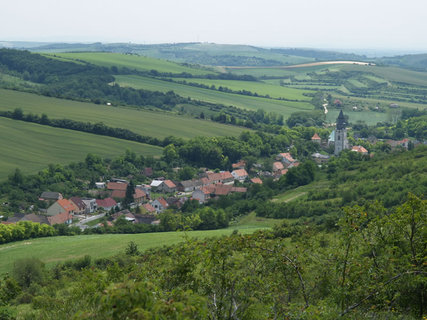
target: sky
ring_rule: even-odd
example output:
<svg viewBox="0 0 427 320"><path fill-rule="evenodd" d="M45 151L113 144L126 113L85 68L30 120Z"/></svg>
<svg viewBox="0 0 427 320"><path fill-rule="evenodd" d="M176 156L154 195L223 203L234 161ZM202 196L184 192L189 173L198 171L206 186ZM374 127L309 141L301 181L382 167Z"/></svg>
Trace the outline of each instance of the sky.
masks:
<svg viewBox="0 0 427 320"><path fill-rule="evenodd" d="M261 0L218 0L214 1L198 0L69 0L18 0L10 1L2 0L0 15L0 41L89 42L129 42L143 44L189 42L207 42L227 44L245 44L268 47L295 47L341 49L386 49L406 51L427 51L427 0Z"/></svg>

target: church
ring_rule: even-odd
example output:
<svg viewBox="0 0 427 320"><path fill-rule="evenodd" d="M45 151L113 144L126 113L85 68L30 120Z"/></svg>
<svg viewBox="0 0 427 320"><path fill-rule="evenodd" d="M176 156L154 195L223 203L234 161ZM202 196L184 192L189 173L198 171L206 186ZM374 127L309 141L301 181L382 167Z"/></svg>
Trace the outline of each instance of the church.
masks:
<svg viewBox="0 0 427 320"><path fill-rule="evenodd" d="M337 119L334 139L335 145L334 155L336 156L340 154L342 150L349 149L349 146L347 136L347 131L346 127L347 123L344 116L343 112L341 110Z"/></svg>

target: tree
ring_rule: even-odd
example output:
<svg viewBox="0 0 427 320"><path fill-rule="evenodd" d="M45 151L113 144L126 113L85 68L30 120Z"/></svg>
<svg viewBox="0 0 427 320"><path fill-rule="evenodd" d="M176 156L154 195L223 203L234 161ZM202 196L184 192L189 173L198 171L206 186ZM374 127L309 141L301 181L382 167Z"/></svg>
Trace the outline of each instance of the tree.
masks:
<svg viewBox="0 0 427 320"><path fill-rule="evenodd" d="M127 186L126 191L125 198L123 202L124 207L129 208L129 205L134 202L135 187L133 182L131 179L131 181Z"/></svg>
<svg viewBox="0 0 427 320"><path fill-rule="evenodd" d="M24 258L15 261L12 272L13 276L16 280L22 287L27 288L33 283L41 283L44 278L44 264L39 259L35 258Z"/></svg>

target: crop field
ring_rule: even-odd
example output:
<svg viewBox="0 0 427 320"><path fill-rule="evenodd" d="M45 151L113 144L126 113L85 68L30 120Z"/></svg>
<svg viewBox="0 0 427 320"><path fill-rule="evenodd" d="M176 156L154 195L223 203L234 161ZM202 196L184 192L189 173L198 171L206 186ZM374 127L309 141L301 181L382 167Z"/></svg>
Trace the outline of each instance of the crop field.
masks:
<svg viewBox="0 0 427 320"><path fill-rule="evenodd" d="M59 262L63 262L67 260L80 258L89 255L93 258L103 258L110 257L118 253L123 252L130 241L134 241L138 246L141 251L156 247L175 244L184 241L186 237L197 238L217 237L225 235L230 235L235 229L244 234L252 233L257 230L270 227L273 223L281 220L267 219L261 219L262 221L257 222L251 217L248 224L243 224L225 229L202 231L176 232L151 233L137 234L115 234L93 235L68 236L45 238L32 239L0 245L0 275L11 271L15 260L26 257L37 257L49 267L53 266Z"/></svg>
<svg viewBox="0 0 427 320"><path fill-rule="evenodd" d="M64 129L56 128L15 120L0 117L0 180L3 180L17 168L19 168L25 173L34 173L52 163L66 164L75 161L82 161L88 153L94 153L104 157L114 157L123 154L128 148L138 154L158 156L162 154L162 148L154 146L108 137Z"/></svg>
<svg viewBox="0 0 427 320"><path fill-rule="evenodd" d="M381 113L383 112L363 111L359 111L361 112L355 111L345 110L345 115L348 115L350 123L355 123L359 121L365 122L368 125L374 125L378 122L384 122L391 121L391 115L387 112ZM330 109L326 117L326 121L330 123L334 123L339 115L339 110L335 109Z"/></svg>
<svg viewBox="0 0 427 320"><path fill-rule="evenodd" d="M40 115L45 112L51 119L60 118L66 118L78 121L90 122L94 123L101 122L113 127L125 128L140 134L161 138L171 135L184 138L191 138L197 136L235 136L240 134L244 129L236 126L226 125L214 122L194 119L167 113L129 108L108 106L47 97L17 91L0 89L0 110L11 111L16 108L20 108L26 113L32 113Z"/></svg>
<svg viewBox="0 0 427 320"><path fill-rule="evenodd" d="M260 95L268 95L273 98L282 98L292 100L297 100L310 101L312 97L309 97L302 94L307 93L312 93L307 90L299 90L281 86L279 84L275 85L259 81L260 82L250 81L222 80L196 79L183 79L175 78L174 80L180 81L184 80L188 82L197 83L209 86L213 85L217 88L221 87L220 86L228 88L234 91L239 91L244 90L259 94Z"/></svg>
<svg viewBox="0 0 427 320"><path fill-rule="evenodd" d="M310 110L314 108L310 103L306 102L281 101L277 100L221 92L213 90L195 87L171 82L144 77L130 75L128 76L116 76L116 81L119 85L150 90L155 90L165 92L172 90L176 93L184 97L190 97L194 99L208 102L221 104L229 106L233 106L245 109L254 110L262 109L268 112L274 112L283 115L286 119L291 113L299 111Z"/></svg>
<svg viewBox="0 0 427 320"><path fill-rule="evenodd" d="M155 70L159 72L172 73L179 73L186 72L195 75L202 75L215 73L215 71L205 68L200 67L200 68L184 66L176 63L158 59L135 55L128 55L115 53L88 52L84 53L58 53L54 56L71 60L82 60L97 65L107 67L115 66L119 68L125 67L131 69L135 69L139 71L146 71Z"/></svg>

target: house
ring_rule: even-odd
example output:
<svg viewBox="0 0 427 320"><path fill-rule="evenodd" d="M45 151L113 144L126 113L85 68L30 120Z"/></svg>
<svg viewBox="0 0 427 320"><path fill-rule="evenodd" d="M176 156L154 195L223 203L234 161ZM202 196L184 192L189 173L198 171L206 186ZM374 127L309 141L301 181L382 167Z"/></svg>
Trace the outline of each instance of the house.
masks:
<svg viewBox="0 0 427 320"><path fill-rule="evenodd" d="M245 169L239 169L231 172L231 174L235 180L237 180L241 182L245 181L249 176Z"/></svg>
<svg viewBox="0 0 427 320"><path fill-rule="evenodd" d="M146 193L143 191L139 189L135 188L135 191L133 195L133 202L136 203L142 203L146 198ZM121 200L126 198L126 191L124 190L114 190L111 195L112 198L115 199Z"/></svg>
<svg viewBox="0 0 427 320"><path fill-rule="evenodd" d="M142 208L142 210L147 212L148 214L152 214L156 213L156 209L149 203L147 203L143 204L140 208Z"/></svg>
<svg viewBox="0 0 427 320"><path fill-rule="evenodd" d="M97 206L100 208L102 208L106 211L110 211L111 209L116 207L117 205L116 201L114 199L110 198L106 198L104 199L96 199Z"/></svg>
<svg viewBox="0 0 427 320"><path fill-rule="evenodd" d="M290 153L281 153L275 158L280 161L286 166L288 166L296 161L291 155Z"/></svg>
<svg viewBox="0 0 427 320"><path fill-rule="evenodd" d="M154 222L158 221L156 216L152 215L134 214L135 219L135 223L142 224L140 223L147 224L157 224Z"/></svg>
<svg viewBox="0 0 427 320"><path fill-rule="evenodd" d="M228 184L234 184L234 178L232 174L228 171L223 171L218 173L210 172L206 172L205 177L207 180L202 179L203 185L215 184L219 183Z"/></svg>
<svg viewBox="0 0 427 320"><path fill-rule="evenodd" d="M318 164L322 164L328 162L328 161L330 158L330 156L328 155L324 155L317 152L311 155L312 159Z"/></svg>
<svg viewBox="0 0 427 320"><path fill-rule="evenodd" d="M105 182L95 182L95 185L97 189L102 189L106 188L106 186Z"/></svg>
<svg viewBox="0 0 427 320"><path fill-rule="evenodd" d="M399 146L404 148L407 149L408 149L409 144L410 140L406 138L405 139L398 141L392 140L388 140L385 142L393 148L399 147Z"/></svg>
<svg viewBox="0 0 427 320"><path fill-rule="evenodd" d="M258 177L256 177L249 180L251 181L251 182L255 184L263 184L262 180Z"/></svg>
<svg viewBox="0 0 427 320"><path fill-rule="evenodd" d="M353 146L351 150L351 151L360 153L364 155L367 155L368 154L368 150L363 147L364 146Z"/></svg>
<svg viewBox="0 0 427 320"><path fill-rule="evenodd" d="M195 180L187 180L179 182L177 186L177 190L181 192L191 192L195 190L200 189L203 185L202 181L199 179Z"/></svg>
<svg viewBox="0 0 427 320"><path fill-rule="evenodd" d="M274 175L275 180L279 179L282 175L285 175L288 171L288 169L284 169L274 172L273 177Z"/></svg>
<svg viewBox="0 0 427 320"><path fill-rule="evenodd" d="M289 169L294 167L298 167L300 164L300 162L296 161L292 163L288 166Z"/></svg>
<svg viewBox="0 0 427 320"><path fill-rule="evenodd" d="M163 184L163 180L153 180L150 185L150 186L152 190L161 191L161 185Z"/></svg>
<svg viewBox="0 0 427 320"><path fill-rule="evenodd" d="M284 168L284 166L282 162L274 162L272 166L272 170L273 172L277 172L283 170Z"/></svg>
<svg viewBox="0 0 427 320"><path fill-rule="evenodd" d="M107 189L112 191L117 190L122 190L126 191L128 184L123 182L109 182L107 185Z"/></svg>
<svg viewBox="0 0 427 320"><path fill-rule="evenodd" d="M85 203L86 208L85 213L85 214L94 213L96 210L97 212L98 206L96 200L97 199L90 199L86 198L81 200Z"/></svg>
<svg viewBox="0 0 427 320"><path fill-rule="evenodd" d="M311 139L312 142L316 143L321 144L321 139L320 137L316 132Z"/></svg>
<svg viewBox="0 0 427 320"><path fill-rule="evenodd" d="M30 221L35 223L46 224L50 225L50 223L47 216L43 215L37 215L33 213L32 214L28 214L21 218L19 221Z"/></svg>
<svg viewBox="0 0 427 320"><path fill-rule="evenodd" d="M149 185L144 184L142 185L136 185L136 187L134 188L144 191L148 199L150 197L151 191L151 186Z"/></svg>
<svg viewBox="0 0 427 320"><path fill-rule="evenodd" d="M200 204L205 203L208 199L209 201L211 192L208 187L203 187L203 188L196 190L192 193L192 198L199 201Z"/></svg>
<svg viewBox="0 0 427 320"><path fill-rule="evenodd" d="M234 163L233 162L232 167L235 171L235 169L244 169L246 165L246 161L242 160L238 161L240 162Z"/></svg>
<svg viewBox="0 0 427 320"><path fill-rule="evenodd" d="M156 213L160 213L167 209L169 205L167 202L164 198L161 197L151 202L151 204L155 209L158 212Z"/></svg>
<svg viewBox="0 0 427 320"><path fill-rule="evenodd" d="M43 192L40 197L39 200L46 201L54 201L63 199L63 197L61 193L57 192L52 192L46 191L48 192Z"/></svg>
<svg viewBox="0 0 427 320"><path fill-rule="evenodd" d="M70 200L77 208L78 210L74 213L77 214L85 214L86 208L86 204L84 203L82 198L78 197L71 197Z"/></svg>
<svg viewBox="0 0 427 320"><path fill-rule="evenodd" d="M59 200L58 200L50 206L47 210L47 215L49 216L53 216L66 212L69 214L73 215L80 210L73 204L73 202L66 199L61 199Z"/></svg>
<svg viewBox="0 0 427 320"><path fill-rule="evenodd" d="M164 180L161 186L162 191L166 193L172 193L176 191L177 190L177 186L170 180Z"/></svg>
<svg viewBox="0 0 427 320"><path fill-rule="evenodd" d="M72 214L69 213L65 211L59 214L52 216L47 217L48 221L50 225L61 224L68 224L72 223L72 218L73 218Z"/></svg>
<svg viewBox="0 0 427 320"><path fill-rule="evenodd" d="M399 105L395 103L390 103L389 106L391 108L399 108Z"/></svg>

